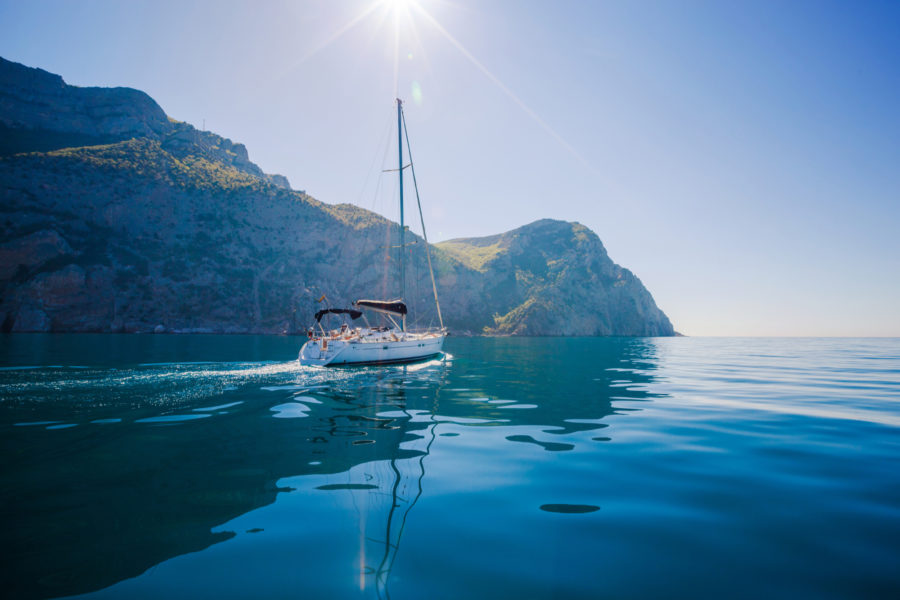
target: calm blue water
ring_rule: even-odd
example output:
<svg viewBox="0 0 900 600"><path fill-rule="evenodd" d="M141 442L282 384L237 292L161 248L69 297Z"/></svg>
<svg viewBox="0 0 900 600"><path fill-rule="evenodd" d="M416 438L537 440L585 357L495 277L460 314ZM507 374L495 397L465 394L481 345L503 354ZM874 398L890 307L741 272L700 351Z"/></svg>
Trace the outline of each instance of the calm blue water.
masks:
<svg viewBox="0 0 900 600"><path fill-rule="evenodd" d="M298 337L9 335L0 338L0 425L2 452L0 584L5 598L46 598L84 594L92 598L759 598L900 598L900 339L447 339L445 359L404 367L319 370L297 366Z"/></svg>

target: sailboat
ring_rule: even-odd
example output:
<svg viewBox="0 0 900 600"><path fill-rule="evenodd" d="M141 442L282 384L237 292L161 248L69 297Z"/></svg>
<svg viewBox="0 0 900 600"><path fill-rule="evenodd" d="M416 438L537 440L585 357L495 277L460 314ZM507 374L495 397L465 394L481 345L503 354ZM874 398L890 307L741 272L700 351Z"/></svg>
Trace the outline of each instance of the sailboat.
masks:
<svg viewBox="0 0 900 600"><path fill-rule="evenodd" d="M300 349L299 360L302 365L321 366L391 364L419 361L439 355L448 331L443 324L415 175L403 110L403 101L397 98L399 198L400 205L399 234L399 297L395 299L358 299L352 303L353 308L325 308L315 313L315 323L307 330L308 340ZM406 167L410 168L416 194L428 266L439 324L437 328L411 330L407 328L408 307L404 301L405 287L405 262L406 254L404 214L403 175ZM329 315L339 315L345 320L338 329L325 329L322 319ZM372 326L367 318L371 312L385 317L386 325ZM405 168L403 162L404 136L410 161ZM361 318L364 324L356 327L353 322Z"/></svg>

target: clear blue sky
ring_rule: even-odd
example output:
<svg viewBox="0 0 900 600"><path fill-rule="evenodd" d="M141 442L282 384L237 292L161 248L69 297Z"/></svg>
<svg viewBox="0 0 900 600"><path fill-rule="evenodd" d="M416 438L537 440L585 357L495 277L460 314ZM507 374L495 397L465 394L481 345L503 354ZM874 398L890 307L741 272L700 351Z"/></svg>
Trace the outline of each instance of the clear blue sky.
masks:
<svg viewBox="0 0 900 600"><path fill-rule="evenodd" d="M614 260L637 273L679 330L690 335L900 335L900 2L755 1L613 2L498 0L419 0L400 7L364 0L153 2L2 0L0 4L0 56L60 74L72 85L130 86L150 93L170 115L247 144L251 158L266 171L287 174L293 186L329 203L352 202L397 219L390 180L375 195L396 89L407 102L407 118L431 240L498 233L544 217L579 221L597 232Z"/></svg>

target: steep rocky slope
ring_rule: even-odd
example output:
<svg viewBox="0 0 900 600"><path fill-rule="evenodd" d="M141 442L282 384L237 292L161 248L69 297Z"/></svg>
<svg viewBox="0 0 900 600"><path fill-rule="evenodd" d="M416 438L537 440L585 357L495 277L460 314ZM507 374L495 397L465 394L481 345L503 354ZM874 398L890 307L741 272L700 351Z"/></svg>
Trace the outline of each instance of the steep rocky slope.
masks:
<svg viewBox="0 0 900 600"><path fill-rule="evenodd" d="M495 317L485 331L496 334L559 335L661 335L673 335L671 323L657 307L651 295L630 271L617 265L611 260L597 235L582 224L544 219L511 231L484 238L457 239L437 244L440 248L470 267L483 273L481 295L494 307Z"/></svg>
<svg viewBox="0 0 900 600"><path fill-rule="evenodd" d="M0 125L3 142L0 160L0 322L4 331L184 331L293 333L306 329L323 293L335 305L345 305L357 297L395 297L397 226L378 215L351 205L327 205L289 187L284 177L267 175L250 161L242 145L169 119L152 98L136 90L68 87L60 77L0 59ZM611 261L597 236L580 224L543 220L497 236L449 241L432 247L445 323L456 333L552 335L673 335L672 326L637 278ZM436 322L422 239L409 249L408 294L412 319L426 325Z"/></svg>
<svg viewBox="0 0 900 600"><path fill-rule="evenodd" d="M198 130L189 124L170 119L159 105L146 93L128 88L79 87L67 85L60 76L0 58L0 156L33 151L50 151L62 148L97 145L141 138L156 140L171 148L189 148L190 152L233 167L239 171L260 177L280 187L290 188L286 178L280 175L267 175L250 160L245 146L212 133Z"/></svg>

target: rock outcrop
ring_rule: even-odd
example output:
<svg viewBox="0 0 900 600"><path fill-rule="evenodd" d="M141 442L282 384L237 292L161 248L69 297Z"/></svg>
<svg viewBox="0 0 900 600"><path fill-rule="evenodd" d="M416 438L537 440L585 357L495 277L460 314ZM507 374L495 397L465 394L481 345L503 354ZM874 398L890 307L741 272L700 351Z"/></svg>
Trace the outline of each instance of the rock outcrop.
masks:
<svg viewBox="0 0 900 600"><path fill-rule="evenodd" d="M8 242L0 246L0 281L6 281L12 279L20 270L24 273L44 265L51 260L64 258L73 254L72 249L60 235L54 230L41 230Z"/></svg>
<svg viewBox="0 0 900 600"><path fill-rule="evenodd" d="M189 124L170 119L159 105L145 92L129 88L80 87L67 85L61 76L0 58L0 156L32 151L49 151L67 148L119 142L135 138L153 139L176 151L185 149L231 166L243 172L261 177L280 187L291 189L287 179L281 175L267 175L250 160L245 146L212 133L198 130Z"/></svg>
<svg viewBox="0 0 900 600"><path fill-rule="evenodd" d="M54 331L296 333L308 327L323 293L337 306L361 297L396 296L398 227L381 216L351 205L327 205L291 188L284 177L266 174L250 161L245 146L170 119L147 94L128 89L73 88L56 75L0 60L0 124L7 132L0 161L0 319L3 331ZM456 333L510 335L673 335L672 326L635 275L611 261L597 236L581 224L542 220L497 236L450 241L431 247L445 323ZM409 250L407 298L411 319L424 325L437 323L422 239Z"/></svg>
<svg viewBox="0 0 900 600"><path fill-rule="evenodd" d="M544 219L503 234L482 238L457 239L442 243L437 246L483 274L484 286L480 295L494 310L493 323L485 326L487 333L514 335L672 335L672 325L656 305L651 295L630 271L617 265L611 260L597 235L582 224Z"/></svg>

